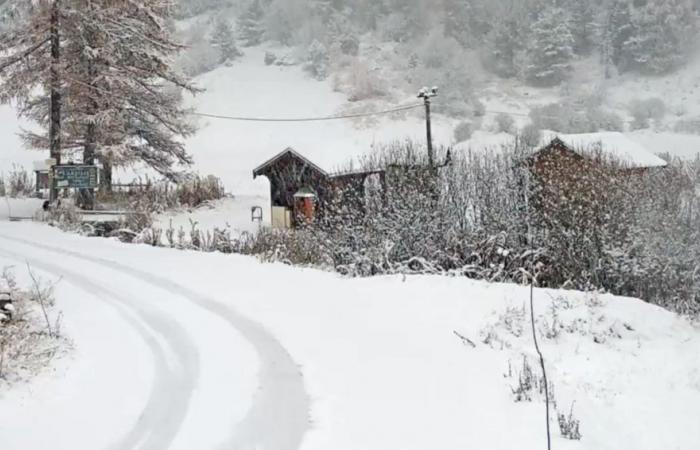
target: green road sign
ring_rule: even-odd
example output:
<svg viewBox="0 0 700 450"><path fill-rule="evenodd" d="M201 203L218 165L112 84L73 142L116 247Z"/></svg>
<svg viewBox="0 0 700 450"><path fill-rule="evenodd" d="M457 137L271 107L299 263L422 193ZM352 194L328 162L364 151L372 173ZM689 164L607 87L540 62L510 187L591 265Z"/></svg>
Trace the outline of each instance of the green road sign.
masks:
<svg viewBox="0 0 700 450"><path fill-rule="evenodd" d="M98 167L87 165L67 165L63 166L54 166L54 178L57 188L91 189L98 187Z"/></svg>

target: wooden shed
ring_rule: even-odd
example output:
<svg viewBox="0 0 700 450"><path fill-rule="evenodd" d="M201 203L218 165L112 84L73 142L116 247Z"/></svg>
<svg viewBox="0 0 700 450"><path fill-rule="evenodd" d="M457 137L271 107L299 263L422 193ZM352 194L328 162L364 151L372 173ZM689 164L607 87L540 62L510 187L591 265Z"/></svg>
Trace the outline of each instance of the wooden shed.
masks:
<svg viewBox="0 0 700 450"><path fill-rule="evenodd" d="M377 190L381 190L384 182L384 170L348 172L332 175L293 149L289 147L253 170L253 177L266 176L270 183L272 228L288 228L311 222L328 214L332 207L342 203L344 210L364 211L368 196L375 196Z"/></svg>
<svg viewBox="0 0 700 450"><path fill-rule="evenodd" d="M547 138L547 143L526 160L535 188L532 199L533 205L544 212L550 213L556 210L577 209L586 214L592 214L604 200L614 195L626 178L637 176L651 170L663 168L668 164L662 159L621 133L611 132L551 136Z"/></svg>

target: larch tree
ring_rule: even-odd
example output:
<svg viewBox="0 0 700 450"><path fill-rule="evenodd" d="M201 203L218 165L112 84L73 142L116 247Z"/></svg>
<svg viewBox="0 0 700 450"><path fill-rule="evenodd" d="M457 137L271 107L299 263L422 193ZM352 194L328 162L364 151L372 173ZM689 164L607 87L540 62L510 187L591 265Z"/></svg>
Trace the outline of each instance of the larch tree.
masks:
<svg viewBox="0 0 700 450"><path fill-rule="evenodd" d="M182 140L194 131L188 119L188 111L181 106L181 91L197 91L188 79L173 70L172 58L183 48L172 40L168 23L173 7L172 0L61 0L59 9L60 65L52 65L51 34L44 31L51 22L52 2L46 0L39 2L11 32L2 37L4 48L15 49L14 58L20 57L20 63L7 56L0 64L3 76L0 92L5 100L16 100L20 115L32 119L41 126L43 132L24 132L24 138L34 148L53 146L50 137L56 135L52 128L56 92L50 87L58 85L58 101L64 113L59 119L60 145L64 151L82 152L82 160L89 164L99 160L105 168L104 186L110 186L112 167L118 165L142 164L171 179L177 178L179 166L192 164Z"/></svg>
<svg viewBox="0 0 700 450"><path fill-rule="evenodd" d="M62 30L64 14L72 8L66 1L56 0L33 0L22 5L14 4L10 5L14 14L13 24L0 35L0 45L3 55L0 59L0 101L14 103L20 117L32 118L48 130L48 136L38 148L49 148L51 157L60 163L63 148L61 118L63 81L62 76L66 61L61 57ZM36 115L36 109L43 109L43 114Z"/></svg>
<svg viewBox="0 0 700 450"><path fill-rule="evenodd" d="M66 73L68 90L66 102L71 114L68 118L66 127L74 141L82 144L84 162L92 162L97 157L105 169L105 188L111 183L111 170L114 165L144 164L171 180L177 178L179 166L186 166L192 163L182 140L194 132L188 116L189 112L181 104L181 91L195 93L196 89L188 79L173 69L173 57L184 48L172 39L168 23L174 7L172 0L72 0L80 4L74 20L83 24L69 31L66 58L71 58Z"/></svg>

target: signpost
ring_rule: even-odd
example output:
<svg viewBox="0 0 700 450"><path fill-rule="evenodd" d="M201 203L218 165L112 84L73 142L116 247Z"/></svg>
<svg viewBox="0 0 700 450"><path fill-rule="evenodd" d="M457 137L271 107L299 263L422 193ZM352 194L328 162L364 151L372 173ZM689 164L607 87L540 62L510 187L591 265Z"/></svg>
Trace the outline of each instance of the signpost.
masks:
<svg viewBox="0 0 700 450"><path fill-rule="evenodd" d="M55 186L59 189L69 188L76 189L94 189L98 187L99 177L99 171L97 166L89 165L59 165L53 167L54 180Z"/></svg>

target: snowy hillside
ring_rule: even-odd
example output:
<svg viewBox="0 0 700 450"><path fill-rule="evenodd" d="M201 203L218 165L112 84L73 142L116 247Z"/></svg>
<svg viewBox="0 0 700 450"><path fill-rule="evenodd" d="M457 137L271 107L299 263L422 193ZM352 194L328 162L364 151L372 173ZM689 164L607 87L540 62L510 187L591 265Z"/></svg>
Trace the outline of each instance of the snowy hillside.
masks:
<svg viewBox="0 0 700 450"><path fill-rule="evenodd" d="M493 449L544 448L544 398L534 390L525 392L533 401L514 401L525 357L537 373L527 305L529 292L526 288L441 277L384 277L354 280L316 271L260 264L251 258L164 250L68 235L40 226L3 224L0 228L0 265L29 261L44 275L63 276L57 302L65 312L65 329L79 351L70 365L60 363L57 374L40 378L0 397L0 421L3 425L3 448L19 449L34 448L98 448L153 425L164 413L180 424L175 428L162 427L150 442L172 442L171 448L213 448L215 442L243 442L265 450L292 449L287 438L303 433L302 449L461 449L475 446ZM535 293L537 327L558 410L568 415L573 403L573 417L580 421L581 441L563 440L553 416L555 448L602 450L694 449L700 445L700 430L694 425L700 410L700 330L671 313L637 300L539 289ZM283 377L269 379L269 354L261 353L266 337L262 331L234 334L221 319L240 312L283 345L297 369ZM277 416L264 408L281 401L264 395L299 379L310 402L308 407L287 389L284 410L310 419L280 423ZM167 370L153 357L161 339L179 344L164 347L169 359L182 363L192 359L193 345L198 347L200 378L176 365ZM96 397L110 402L102 421L95 422ZM150 403L143 423L133 413L148 398ZM227 407L211 412L220 396L228 397ZM159 338L145 341L141 322ZM189 398L190 414L182 417L182 400ZM276 434L249 434L271 425ZM91 424L88 432L74 433L77 424ZM69 394L71 406L69 415L61 406ZM64 264L60 267L52 261L59 253ZM167 327L154 318L169 317ZM230 382L216 385L225 373ZM84 369L96 357L101 363ZM29 230L34 242L23 240ZM165 388L170 401L162 403ZM230 427L234 422L250 428ZM39 425L43 433L30 432Z"/></svg>

